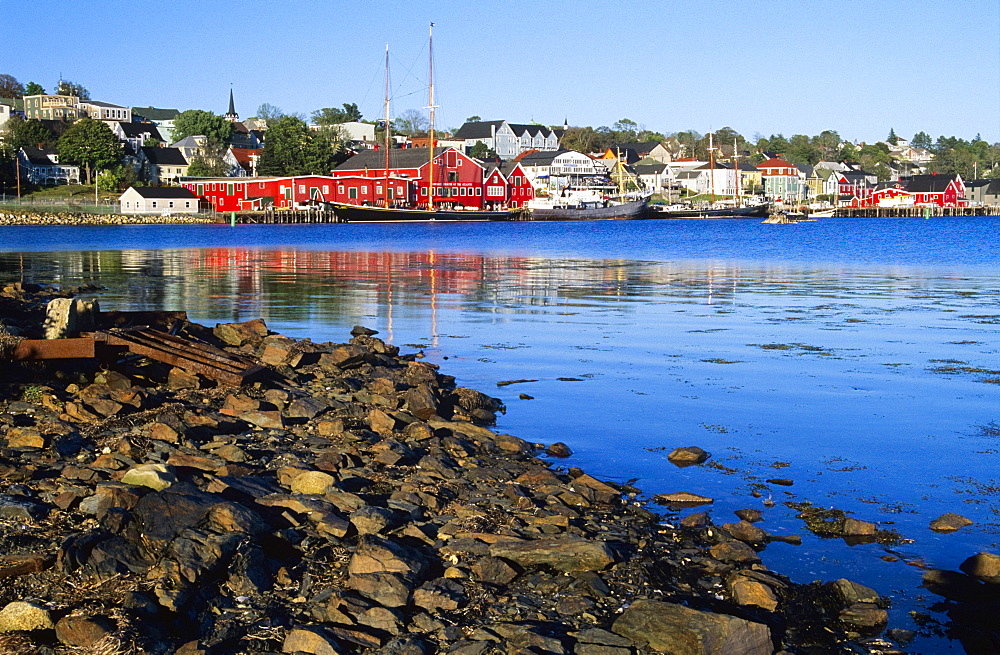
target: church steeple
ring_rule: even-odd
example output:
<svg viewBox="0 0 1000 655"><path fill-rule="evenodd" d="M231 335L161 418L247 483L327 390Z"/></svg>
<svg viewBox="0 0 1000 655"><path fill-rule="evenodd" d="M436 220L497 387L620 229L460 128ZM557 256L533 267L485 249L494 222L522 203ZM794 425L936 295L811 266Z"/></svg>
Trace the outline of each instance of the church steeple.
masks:
<svg viewBox="0 0 1000 655"><path fill-rule="evenodd" d="M235 110L233 92L232 88L230 91L229 104L228 112L225 116L226 119L232 122L235 122L239 120L239 117Z"/></svg>

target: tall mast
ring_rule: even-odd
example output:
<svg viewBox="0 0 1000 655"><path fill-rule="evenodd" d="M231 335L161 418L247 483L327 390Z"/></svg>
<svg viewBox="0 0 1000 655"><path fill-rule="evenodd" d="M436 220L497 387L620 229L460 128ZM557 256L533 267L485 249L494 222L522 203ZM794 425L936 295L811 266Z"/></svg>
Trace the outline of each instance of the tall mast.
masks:
<svg viewBox="0 0 1000 655"><path fill-rule="evenodd" d="M389 45L386 43L385 64L385 98L384 102L385 106L385 125L384 146L385 150L384 159L384 185L385 183L384 198L385 206L389 207L389 178L390 156L390 90L389 67Z"/></svg>
<svg viewBox="0 0 1000 655"><path fill-rule="evenodd" d="M741 206L740 193L740 179L741 175L738 162L738 141L736 137L734 137L733 163L735 175L735 194L736 206Z"/></svg>
<svg viewBox="0 0 1000 655"><path fill-rule="evenodd" d="M710 170L711 204L714 205L715 199L714 172L715 166L713 142L713 135L710 131L709 136L709 148Z"/></svg>
<svg viewBox="0 0 1000 655"><path fill-rule="evenodd" d="M434 136L435 116L434 91L433 62L433 28L434 24L432 21L429 28L429 140L429 175L428 194L429 208L434 209Z"/></svg>

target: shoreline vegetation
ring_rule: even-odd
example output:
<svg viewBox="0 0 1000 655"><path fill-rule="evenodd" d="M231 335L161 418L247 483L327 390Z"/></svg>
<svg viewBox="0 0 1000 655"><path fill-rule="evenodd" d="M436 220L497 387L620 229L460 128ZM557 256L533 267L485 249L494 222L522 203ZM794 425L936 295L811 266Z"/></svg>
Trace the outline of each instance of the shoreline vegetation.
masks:
<svg viewBox="0 0 1000 655"><path fill-rule="evenodd" d="M356 326L345 343L315 343L274 334L259 320L205 327L179 319L171 331L192 343L211 345L267 367L264 376L242 387L223 387L187 370L132 356L116 362L11 363L19 339L40 337L49 300L99 289L58 290L13 282L0 290L0 480L0 651L24 653L487 653L511 652L595 655L650 653L901 653L912 632L886 629L888 601L863 584L845 579L799 584L763 566L759 553L772 541L798 542L797 538L772 535L757 524L764 518L760 510L743 509L729 522L699 510L680 518L680 509L711 501L686 491L647 499L632 486L597 479L574 467L565 443L535 444L489 429L503 406L495 399L463 386L416 354L402 354L371 330ZM694 465L708 455L697 448L679 448L670 458ZM963 584L985 586L987 560Z"/></svg>

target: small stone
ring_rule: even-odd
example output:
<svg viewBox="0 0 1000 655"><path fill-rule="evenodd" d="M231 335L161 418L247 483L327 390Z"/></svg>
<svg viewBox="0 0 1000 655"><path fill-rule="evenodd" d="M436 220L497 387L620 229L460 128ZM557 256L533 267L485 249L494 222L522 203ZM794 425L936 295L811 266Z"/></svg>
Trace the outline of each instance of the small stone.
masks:
<svg viewBox="0 0 1000 655"><path fill-rule="evenodd" d="M24 428L14 427L7 430L6 436L8 448L19 448L42 449L47 446L47 439L38 429L25 427Z"/></svg>
<svg viewBox="0 0 1000 655"><path fill-rule="evenodd" d="M751 523L742 519L739 523L727 523L722 526L733 538L748 544L763 544L767 542L769 536L767 532Z"/></svg>
<svg viewBox="0 0 1000 655"><path fill-rule="evenodd" d="M745 606L750 605L760 607L769 611L774 611L778 605L778 600L773 590L767 585L759 581L743 575L735 575L729 582L729 589L737 603Z"/></svg>
<svg viewBox="0 0 1000 655"><path fill-rule="evenodd" d="M690 447L683 447L674 449L667 457L670 462L680 467L690 466L700 464L707 460L711 454L701 448L696 446Z"/></svg>
<svg viewBox="0 0 1000 655"><path fill-rule="evenodd" d="M227 323L217 324L213 330L213 334L226 344L239 347L245 344L258 344L269 334L264 319L259 318L240 323Z"/></svg>
<svg viewBox="0 0 1000 655"><path fill-rule="evenodd" d="M676 492L674 493L667 493L659 494L654 497L654 501L662 505L682 507L688 507L714 503L714 499L689 492Z"/></svg>
<svg viewBox="0 0 1000 655"><path fill-rule="evenodd" d="M121 481L126 484L130 484L147 487L159 492L177 482L177 478L172 466L164 464L152 463L136 467L126 472Z"/></svg>
<svg viewBox="0 0 1000 655"><path fill-rule="evenodd" d="M760 557L754 549L747 545L739 541L732 541L730 542L724 542L711 547L709 551L714 558L720 561L730 563L755 563L760 561Z"/></svg>
<svg viewBox="0 0 1000 655"><path fill-rule="evenodd" d="M336 482L335 478L328 473L320 471L307 471L295 477L291 483L291 489L293 493L322 495Z"/></svg>
<svg viewBox="0 0 1000 655"><path fill-rule="evenodd" d="M551 537L527 541L503 541L491 545L489 551L491 555L513 561L522 566L530 566L547 565L564 572L579 571L599 571L614 563L616 559L606 543L572 536Z"/></svg>
<svg viewBox="0 0 1000 655"><path fill-rule="evenodd" d="M311 655L340 655L344 652L333 638L321 633L319 628L295 628L287 631L282 647L282 653L303 653Z"/></svg>
<svg viewBox="0 0 1000 655"><path fill-rule="evenodd" d="M764 482L781 486L794 486L794 481L790 479L768 479Z"/></svg>
<svg viewBox="0 0 1000 655"><path fill-rule="evenodd" d="M482 582L502 586L507 584L514 580L518 575L518 571L509 565L505 560L495 557L485 557L476 562L472 567L472 572L475 577Z"/></svg>
<svg viewBox="0 0 1000 655"><path fill-rule="evenodd" d="M172 443L178 443L180 434L172 427L164 423L157 422L149 425L148 436L152 439Z"/></svg>
<svg viewBox="0 0 1000 655"><path fill-rule="evenodd" d="M200 388L201 384L200 378L195 374L176 367L170 370L168 374L167 387L174 391L187 389L196 390Z"/></svg>
<svg viewBox="0 0 1000 655"><path fill-rule="evenodd" d="M85 615L68 615L59 620L55 626L56 636L62 644L76 648L89 648L112 631L114 627L110 621L102 617L93 617Z"/></svg>
<svg viewBox="0 0 1000 655"><path fill-rule="evenodd" d="M353 336L374 336L380 333L376 330L364 326L356 325L352 329L350 333Z"/></svg>
<svg viewBox="0 0 1000 655"><path fill-rule="evenodd" d="M960 570L968 575L984 582L995 584L1000 584L1000 556L991 553L981 552L961 562Z"/></svg>
<svg viewBox="0 0 1000 655"><path fill-rule="evenodd" d="M852 518L848 518L844 520L843 536L874 536L877 531L877 527L874 523L858 520Z"/></svg>
<svg viewBox="0 0 1000 655"><path fill-rule="evenodd" d="M741 509L735 511L736 516L745 521L752 523L763 521L763 515L761 511L756 509Z"/></svg>
<svg viewBox="0 0 1000 655"><path fill-rule="evenodd" d="M251 411L239 415L239 419L256 426L265 429L284 429L284 425L281 413L277 411Z"/></svg>
<svg viewBox="0 0 1000 655"><path fill-rule="evenodd" d="M873 634L881 631L888 622L888 612L871 603L857 603L844 610L839 614L839 619L848 626L864 634Z"/></svg>
<svg viewBox="0 0 1000 655"><path fill-rule="evenodd" d="M311 419L328 409L328 404L317 398L308 397L293 400L285 410L285 416L289 418L298 418Z"/></svg>
<svg viewBox="0 0 1000 655"><path fill-rule="evenodd" d="M571 449L563 442L555 442L546 448L546 453L551 456L561 458L570 457L573 453Z"/></svg>
<svg viewBox="0 0 1000 655"><path fill-rule="evenodd" d="M30 631L50 629L54 628L54 624L48 610L36 604L22 601L16 601L8 604L0 611L0 633L19 631Z"/></svg>
<svg viewBox="0 0 1000 655"><path fill-rule="evenodd" d="M930 529L942 533L948 533L956 531L959 529L973 524L973 521L965 517L955 513L945 513L930 522Z"/></svg>
<svg viewBox="0 0 1000 655"><path fill-rule="evenodd" d="M845 607L858 603L877 603L880 599L878 593L874 590L865 586L843 578L826 584L838 597Z"/></svg>

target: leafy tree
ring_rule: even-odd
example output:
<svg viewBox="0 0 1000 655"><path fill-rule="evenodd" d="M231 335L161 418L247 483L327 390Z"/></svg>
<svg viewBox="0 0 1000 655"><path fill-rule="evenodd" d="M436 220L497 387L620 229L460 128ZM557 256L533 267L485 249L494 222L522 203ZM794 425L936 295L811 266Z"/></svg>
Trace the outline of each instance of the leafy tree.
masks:
<svg viewBox="0 0 1000 655"><path fill-rule="evenodd" d="M106 168L120 160L123 154L123 146L105 122L84 118L69 127L59 140L58 148L61 161L83 166L86 171L88 184L93 182L93 171L98 168Z"/></svg>
<svg viewBox="0 0 1000 655"><path fill-rule="evenodd" d="M174 121L173 138L175 143L189 136L204 135L211 144L222 145L228 143L232 135L233 129L233 124L223 116L219 116L209 111L197 110L187 110L178 114Z"/></svg>
<svg viewBox="0 0 1000 655"><path fill-rule="evenodd" d="M343 109L333 108L324 108L314 111L311 116L312 122L321 125L332 125L350 122L360 121L362 118L362 114L355 103L343 103Z"/></svg>
<svg viewBox="0 0 1000 655"><path fill-rule="evenodd" d="M647 143L652 142L662 143L667 139L663 134L649 130L643 129L637 134L637 142Z"/></svg>
<svg viewBox="0 0 1000 655"><path fill-rule="evenodd" d="M429 120L421 111L414 109L409 109L404 111L395 119L394 124L397 131L411 136L422 135L426 134L429 129Z"/></svg>
<svg viewBox="0 0 1000 655"><path fill-rule="evenodd" d="M188 175L202 177L221 177L228 176L231 171L231 166L225 160L227 149L220 144L209 142L200 153L192 157L188 170Z"/></svg>
<svg viewBox="0 0 1000 655"><path fill-rule="evenodd" d="M825 130L816 137L814 137L814 142L820 154L820 161L829 161L835 159L839 150L841 139L837 131Z"/></svg>
<svg viewBox="0 0 1000 655"><path fill-rule="evenodd" d="M887 143L893 146L899 145L898 144L899 139L895 132L893 128L890 128L889 134L886 140Z"/></svg>
<svg viewBox="0 0 1000 655"><path fill-rule="evenodd" d="M287 116L279 119L269 126L267 139L258 164L258 172L262 175L284 176L289 175L328 174L334 163L336 155L343 150L343 143L338 130L310 130L304 121L297 117Z"/></svg>
<svg viewBox="0 0 1000 655"><path fill-rule="evenodd" d="M805 135L793 135L788 141L788 147L785 153L785 158L789 161L795 164L802 164L813 165L820 160L820 151L818 147L812 139Z"/></svg>
<svg viewBox="0 0 1000 655"><path fill-rule="evenodd" d="M24 96L40 95L44 95L46 92L44 88L40 85L30 80L24 89Z"/></svg>
<svg viewBox="0 0 1000 655"><path fill-rule="evenodd" d="M82 101L90 100L89 92L86 88L79 84L74 83L68 80L60 80L57 90L56 95L75 96L79 98Z"/></svg>
<svg viewBox="0 0 1000 655"><path fill-rule="evenodd" d="M478 115L474 115L469 117L465 120L466 123L473 122L481 122L482 118Z"/></svg>
<svg viewBox="0 0 1000 655"><path fill-rule="evenodd" d="M5 98L22 98L25 90L23 85L12 76L8 74L0 74L0 97Z"/></svg>
<svg viewBox="0 0 1000 655"><path fill-rule="evenodd" d="M496 151L488 147L483 141L477 141L469 150L469 156L482 160L489 159L494 159L498 157Z"/></svg>
<svg viewBox="0 0 1000 655"><path fill-rule="evenodd" d="M927 133L920 131L915 135L911 141L911 145L914 147L929 150L933 147L933 142L931 138Z"/></svg>
<svg viewBox="0 0 1000 655"><path fill-rule="evenodd" d="M129 165L118 165L102 171L98 174L97 179L98 188L102 191L111 192L123 192L137 183L137 176L135 168Z"/></svg>
<svg viewBox="0 0 1000 655"><path fill-rule="evenodd" d="M55 146L58 137L40 121L33 119L24 120L19 116L13 116L3 126L4 146L14 152L23 147L36 147L49 148Z"/></svg>
<svg viewBox="0 0 1000 655"><path fill-rule="evenodd" d="M601 138L592 127L571 127L567 129L561 138L560 143L561 147L583 153L587 153L596 152L601 149Z"/></svg>
<svg viewBox="0 0 1000 655"><path fill-rule="evenodd" d="M640 128L636 122L627 118L623 118L612 125L610 130L613 134L614 141L620 143L633 143L637 141L637 136Z"/></svg>
<svg viewBox="0 0 1000 655"><path fill-rule="evenodd" d="M266 103L262 103L257 110L257 118L267 121L276 120L286 115L279 107Z"/></svg>
<svg viewBox="0 0 1000 655"><path fill-rule="evenodd" d="M763 152L773 153L779 155L787 155L790 149L790 143L781 133L767 137L762 137L756 144L757 149Z"/></svg>

